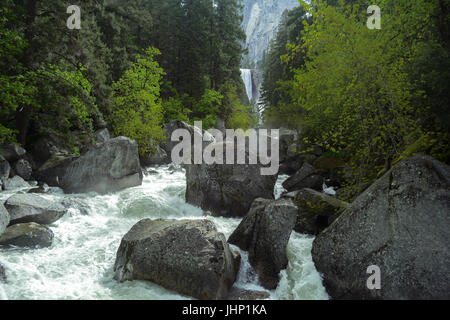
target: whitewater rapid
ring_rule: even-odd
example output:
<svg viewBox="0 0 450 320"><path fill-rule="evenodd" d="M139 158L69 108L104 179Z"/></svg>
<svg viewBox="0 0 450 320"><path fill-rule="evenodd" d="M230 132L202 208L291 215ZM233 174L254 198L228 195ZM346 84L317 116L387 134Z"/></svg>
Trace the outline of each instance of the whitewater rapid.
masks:
<svg viewBox="0 0 450 320"><path fill-rule="evenodd" d="M138 221L145 218L198 219L205 218L214 222L220 232L224 233L227 238L239 224L240 219L204 216L202 210L185 203L186 180L183 169L170 166L149 169L150 174L146 175L141 186L106 195L100 195L93 193L73 195L65 195L59 188L52 188L51 192L41 196L59 202L63 197L79 199L89 204L88 214L83 214L82 210L72 209L61 219L49 226L54 233L54 241L51 247L33 250L25 249L0 249L0 264L5 267L8 280L6 284L0 283L0 299L131 299L135 300L154 299L193 299L161 287L148 281L130 281L119 283L113 279L113 268L118 247L123 236ZM289 264L286 270L282 270L280 283L275 290L269 291L271 299L327 299L328 297L312 261L311 255L312 237L293 232L288 245ZM245 252L241 252L242 257L241 268L235 285L242 288L267 291L257 284L257 278L252 271ZM274 192L277 198L282 190L281 182L287 177L282 175L277 182ZM0 192L0 202L5 200L14 192Z"/></svg>

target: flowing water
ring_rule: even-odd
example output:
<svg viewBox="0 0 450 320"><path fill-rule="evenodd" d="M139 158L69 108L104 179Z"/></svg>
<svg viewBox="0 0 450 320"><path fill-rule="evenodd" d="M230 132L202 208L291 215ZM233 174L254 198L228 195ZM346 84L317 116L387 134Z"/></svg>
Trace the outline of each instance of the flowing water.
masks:
<svg viewBox="0 0 450 320"><path fill-rule="evenodd" d="M87 215L81 210L73 208L62 218L50 226L55 235L52 247L34 250L18 249L0 249L0 263L6 268L8 283L0 283L0 299L192 299L146 281L131 281L119 283L113 279L113 268L117 249L124 234L138 221L144 218L204 219L202 210L185 203L185 174L182 169L165 166L150 169L150 174L145 176L141 186L106 195L93 194L65 195L57 188L52 189L50 193L41 196L59 202L64 198L81 200L88 204ZM282 271L279 286L270 293L270 299L328 299L327 295L311 258L311 248L313 237L303 235L293 232L288 245L289 266ZM240 271L235 286L247 289L265 290L258 285L257 278L248 262L247 254L241 251L242 258ZM219 231L228 237L239 224L240 219L216 217L205 217L215 223ZM275 195L278 197L282 190L281 182L286 176L281 176L275 187ZM0 200L4 201L13 192L0 192Z"/></svg>

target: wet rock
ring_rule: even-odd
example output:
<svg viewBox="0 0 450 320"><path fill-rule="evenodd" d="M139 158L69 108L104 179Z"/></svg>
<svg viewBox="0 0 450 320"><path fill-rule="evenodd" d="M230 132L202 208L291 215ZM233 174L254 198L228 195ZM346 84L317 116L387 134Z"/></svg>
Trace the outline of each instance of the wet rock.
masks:
<svg viewBox="0 0 450 320"><path fill-rule="evenodd" d="M25 180L30 180L32 173L32 169L31 165L27 160L23 159L19 159L15 164L14 168L17 175L21 177Z"/></svg>
<svg viewBox="0 0 450 320"><path fill-rule="evenodd" d="M215 164L211 165L203 164L198 165L185 165L187 182L186 197L186 201L207 211L211 211L214 216L237 217L242 217L248 212L254 199L260 197L262 198L273 199L273 191L277 175L261 175L261 165L257 164L253 165L245 164ZM224 149L225 151L225 143L222 143Z"/></svg>
<svg viewBox="0 0 450 320"><path fill-rule="evenodd" d="M165 150L158 146L156 146L156 150L150 155L145 156L141 156L141 164L145 166L158 165L163 164L167 164L171 162L170 156L168 156Z"/></svg>
<svg viewBox="0 0 450 320"><path fill-rule="evenodd" d="M300 233L307 234L316 235L328 226L330 223L348 204L335 198L320 192L308 188L288 193L283 196L285 198L290 198L298 208L298 214L294 230Z"/></svg>
<svg viewBox="0 0 450 320"><path fill-rule="evenodd" d="M48 166L39 170L36 174L39 180L47 183L52 186L59 186L67 193L81 193L92 192L105 193L119 191L123 189L140 185L143 177L140 165L137 142L125 137L117 137L95 146L88 152L81 157L75 158L62 159L56 166L52 167Z"/></svg>
<svg viewBox="0 0 450 320"><path fill-rule="evenodd" d="M0 146L0 155L10 163L14 162L18 160L26 154L26 150L21 147L17 145L11 144L4 144Z"/></svg>
<svg viewBox="0 0 450 320"><path fill-rule="evenodd" d="M262 291L248 290L240 288L235 288L234 286L230 291L229 296L228 294L227 300L264 300L269 298L270 297L270 293L266 291Z"/></svg>
<svg viewBox="0 0 450 320"><path fill-rule="evenodd" d="M288 192L298 190L305 188L310 188L316 190L322 190L322 187L324 179L322 175L323 173L322 171L318 170L308 163L304 162L301 169L283 183L283 186Z"/></svg>
<svg viewBox="0 0 450 320"><path fill-rule="evenodd" d="M10 222L10 217L8 212L4 206L3 203L0 203L0 235L3 233L9 224Z"/></svg>
<svg viewBox="0 0 450 320"><path fill-rule="evenodd" d="M9 178L11 168L9 163L4 157L0 155L0 180L5 180Z"/></svg>
<svg viewBox="0 0 450 320"><path fill-rule="evenodd" d="M53 239L54 235L52 231L48 228L36 223L32 222L30 223L22 223L13 225L7 228L5 232L0 236L0 246L14 246L21 247L38 248L42 248L51 246Z"/></svg>
<svg viewBox="0 0 450 320"><path fill-rule="evenodd" d="M6 283L7 281L6 272L4 267L0 264L0 284L1 282Z"/></svg>
<svg viewBox="0 0 450 320"><path fill-rule="evenodd" d="M3 181L3 186L4 190L11 190L18 189L29 188L32 186L22 178L19 176L14 176L13 178L7 179Z"/></svg>
<svg viewBox="0 0 450 320"><path fill-rule="evenodd" d="M5 203L5 207L8 211L10 216L10 223L11 225L19 223L30 222L35 222L41 224L50 224L60 219L67 211L64 207L58 204L34 194L16 194L8 198Z"/></svg>
<svg viewBox="0 0 450 320"><path fill-rule="evenodd" d="M288 261L286 249L292 231L295 225L297 217L297 208L291 199L268 200L259 198L254 201L249 212L229 238L228 242L237 246L242 250L249 252L249 261L257 273L261 283L266 289L276 289L279 279L279 272L287 267Z"/></svg>
<svg viewBox="0 0 450 320"><path fill-rule="evenodd" d="M49 192L50 190L49 186L45 183L40 182L42 183L38 183L36 187L29 190L28 189L28 193L37 193L44 194Z"/></svg>
<svg viewBox="0 0 450 320"><path fill-rule="evenodd" d="M222 299L226 297L237 275L236 258L232 253L223 234L219 233L213 223L208 220L167 220L161 219L155 220L145 219L138 222L123 238L119 247L114 268L115 274L114 278L119 281L134 280L149 280L171 290L200 299Z"/></svg>
<svg viewBox="0 0 450 320"><path fill-rule="evenodd" d="M428 156L418 155L399 163L390 170L354 200L332 224L314 239L312 251L312 256L317 269L324 276L324 284L328 293L335 299L450 299L450 228L450 167ZM377 290L369 290L366 285L369 275L366 270L373 264L380 268L381 288Z"/></svg>
<svg viewBox="0 0 450 320"><path fill-rule="evenodd" d="M80 214L85 215L89 215L91 209L90 205L81 199L74 198L70 197L66 197L61 201L61 205L65 207L67 209L72 209L77 210Z"/></svg>

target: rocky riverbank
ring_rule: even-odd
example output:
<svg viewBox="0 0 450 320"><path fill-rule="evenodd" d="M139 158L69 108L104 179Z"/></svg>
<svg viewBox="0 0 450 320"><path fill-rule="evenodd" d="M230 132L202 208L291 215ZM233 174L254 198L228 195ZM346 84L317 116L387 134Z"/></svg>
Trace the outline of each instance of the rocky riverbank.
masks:
<svg viewBox="0 0 450 320"><path fill-rule="evenodd" d="M290 264L288 245L295 233L316 236L312 248L312 257L316 268L322 274L326 290L333 299L394 299L449 298L450 233L448 227L450 220L450 167L430 157L418 155L398 163L349 203L340 199L339 191L327 186L337 181L336 169L344 167L341 162L326 157L318 149L304 155L294 152L298 145L296 132L282 129L280 137L281 172L290 175L283 183L285 192L275 198L274 189L276 177L262 177L257 174L260 165L185 165L186 184L185 189L186 201L202 209L205 218L193 220L167 217L146 218L144 209L142 218L135 222L117 246L113 265L114 278L121 283L145 280L187 296L203 299L267 298L266 290L276 290L287 281L283 276ZM81 215L92 212L88 203L76 198L50 199L45 195L52 187L68 193L114 194L121 190L141 185L143 178L136 142L120 136L112 139L102 134L99 142L83 155L76 157L53 154L36 170L31 163L34 157L19 147L7 146L2 149L0 164L2 187L8 196L0 206L0 250L13 247L34 248L51 248L58 237L51 228L76 208ZM236 287L243 269L242 258L250 265L249 271L262 289L250 290ZM368 289L368 267L376 265L380 269L381 285L379 289ZM145 163L167 163L173 144L167 143L159 147L159 155ZM226 236L211 219L235 220L241 219ZM197 129L178 120L166 125L165 131L168 136L177 128ZM0 281L8 281L8 268L0 267ZM129 205L139 207L144 199L132 198ZM145 175L153 175L152 170L144 170Z"/></svg>

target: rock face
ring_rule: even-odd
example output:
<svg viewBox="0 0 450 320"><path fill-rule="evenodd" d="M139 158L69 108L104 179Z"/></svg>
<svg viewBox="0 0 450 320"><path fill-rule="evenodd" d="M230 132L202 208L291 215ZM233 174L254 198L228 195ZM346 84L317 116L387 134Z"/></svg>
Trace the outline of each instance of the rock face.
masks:
<svg viewBox="0 0 450 320"><path fill-rule="evenodd" d="M136 142L126 137L116 137L94 147L88 152L82 156L77 158L62 159L55 167L47 166L39 171L36 175L40 181L43 181L53 186L58 186L68 193L77 193L92 192L105 193L117 191L127 188L137 186L142 183L142 175L138 152L138 147Z"/></svg>
<svg viewBox="0 0 450 320"><path fill-rule="evenodd" d="M19 159L15 164L14 168L17 175L21 177L25 180L30 180L32 173L32 169L31 165L27 160L23 159Z"/></svg>
<svg viewBox="0 0 450 320"><path fill-rule="evenodd" d="M0 203L0 235L3 233L9 224L10 222L10 217L8 212L2 203Z"/></svg>
<svg viewBox="0 0 450 320"><path fill-rule="evenodd" d="M273 199L273 191L277 176L275 175L261 175L261 166L258 164L254 165L242 164L215 164L211 165L203 164L198 165L186 165L186 176L187 180L186 201L205 210L211 211L214 216L237 217L242 217L247 213L254 199L260 197L262 198ZM226 149L224 141L223 151ZM235 155L237 148L235 144Z"/></svg>
<svg viewBox="0 0 450 320"><path fill-rule="evenodd" d="M338 214L342 210L349 204L347 203L325 194L311 189L306 188L301 190L295 191L284 195L283 198L290 198L298 208L298 214L294 230L300 233L307 234L316 235L328 226L330 223Z"/></svg>
<svg viewBox="0 0 450 320"><path fill-rule="evenodd" d="M299 5L298 0L244 0L244 20L242 25L247 37L246 46L249 50L249 57L251 62L256 62L262 59L263 52L269 47L270 40L273 38L277 31L279 22L283 12L287 9L290 9Z"/></svg>
<svg viewBox="0 0 450 320"><path fill-rule="evenodd" d="M48 228L44 226L31 222L33 223L26 223L16 224L7 228L5 232L0 236L0 246L10 246L38 248L48 247L51 246L54 236L52 231Z"/></svg>
<svg viewBox="0 0 450 320"><path fill-rule="evenodd" d="M240 261L230 249L223 234L217 232L214 224L207 220L166 220L160 219L156 220L144 219L137 223L123 238L119 247L114 268L115 272L115 279L119 281L134 280L149 280L171 290L200 299L224 299L236 278Z"/></svg>
<svg viewBox="0 0 450 320"><path fill-rule="evenodd" d="M396 165L359 196L355 200L337 219L314 240L312 254L317 270L323 274L327 292L334 298L381 299L450 299L450 167L430 157L419 155L403 161ZM381 275L381 290L369 290L366 285L369 275L365 272L370 265L379 266Z"/></svg>
<svg viewBox="0 0 450 320"><path fill-rule="evenodd" d="M34 194L15 194L9 198L5 203L5 207L8 211L10 216L10 224L14 224L28 222L35 222L41 224L50 224L61 218L67 211L64 207L58 204Z"/></svg>
<svg viewBox="0 0 450 320"><path fill-rule="evenodd" d="M322 172L316 169L311 165L305 161L299 171L297 171L294 175L289 178L282 184L284 188L288 191L292 191L299 190L305 188L310 188L316 190L322 190L322 187L324 179L322 176Z"/></svg>
<svg viewBox="0 0 450 320"><path fill-rule="evenodd" d="M259 198L254 201L249 212L243 219L241 223L229 238L228 242L237 246L241 249L249 252L249 261L257 273L261 283L266 289L276 289L279 279L279 272L287 266L288 262L286 248L297 217L297 208L290 199L280 199L275 201Z"/></svg>

